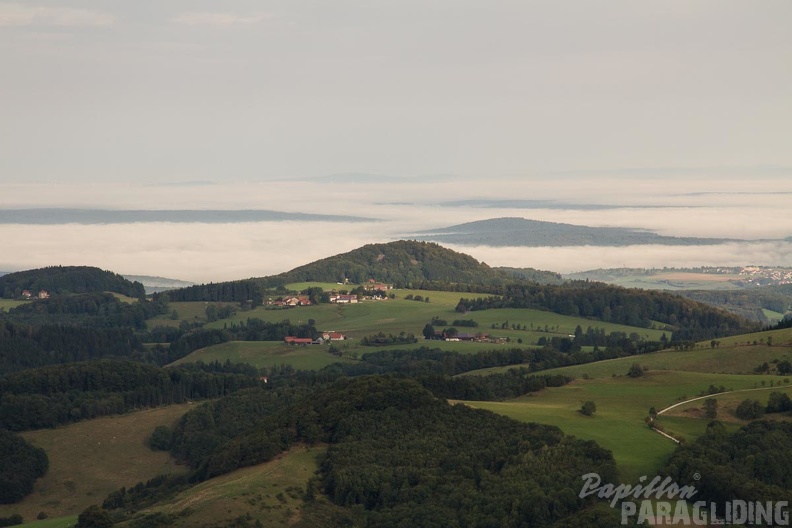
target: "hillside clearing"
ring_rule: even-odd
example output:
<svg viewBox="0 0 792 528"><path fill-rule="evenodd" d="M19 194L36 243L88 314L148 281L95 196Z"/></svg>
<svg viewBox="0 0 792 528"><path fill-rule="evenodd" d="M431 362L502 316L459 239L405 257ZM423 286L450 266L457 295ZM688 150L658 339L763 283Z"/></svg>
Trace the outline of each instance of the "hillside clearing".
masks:
<svg viewBox="0 0 792 528"><path fill-rule="evenodd" d="M172 426L192 406L183 404L141 411L119 416L106 417L76 423L54 429L47 429L21 433L27 440L46 451L50 462L49 472L36 482L33 492L18 504L0 506L0 518L18 513L30 522L42 511L52 518L77 514L91 504L101 503L109 493L123 486L130 486L163 473L185 473L187 469L175 463L168 453L152 451L145 443L156 425Z"/></svg>

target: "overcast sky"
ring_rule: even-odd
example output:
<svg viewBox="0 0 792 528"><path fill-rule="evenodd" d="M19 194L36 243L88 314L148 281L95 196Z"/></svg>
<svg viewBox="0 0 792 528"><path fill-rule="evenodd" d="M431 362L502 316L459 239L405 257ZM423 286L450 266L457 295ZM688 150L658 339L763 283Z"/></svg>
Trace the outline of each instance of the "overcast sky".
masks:
<svg viewBox="0 0 792 528"><path fill-rule="evenodd" d="M51 225L0 224L0 271L59 264L96 265L122 273L164 275L200 281L272 274L370 242L394 240L419 231L502 215L579 224L646 228L668 235L762 239L790 237L792 222L792 1L674 0L574 1L424 0L210 1L202 0L0 0L0 208L77 207L132 209L273 209L278 211L366 216L382 221L366 224L315 223ZM758 242L711 248L459 248L493 265L529 266L565 271L611 266L792 265L792 243ZM493 206L438 207L442 202L487 199ZM550 200L552 208L519 208L516 201Z"/></svg>
<svg viewBox="0 0 792 528"><path fill-rule="evenodd" d="M0 2L0 183L31 181L231 181L304 177L347 172L369 172L393 177L450 174L474 178L630 168L721 167L792 167L792 4L789 0L735 1L592 1L347 0L321 1L88 0Z"/></svg>

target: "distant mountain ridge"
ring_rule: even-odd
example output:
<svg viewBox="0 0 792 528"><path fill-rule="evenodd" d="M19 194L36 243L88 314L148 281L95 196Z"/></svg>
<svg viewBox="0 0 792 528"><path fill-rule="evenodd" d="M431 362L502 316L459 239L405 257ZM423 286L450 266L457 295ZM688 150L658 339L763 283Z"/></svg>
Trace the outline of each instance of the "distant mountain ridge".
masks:
<svg viewBox="0 0 792 528"><path fill-rule="evenodd" d="M0 224L50 225L65 224L80 224L84 225L103 224L138 223L164 222L177 223L230 223L280 221L375 222L377 219L345 215L337 215L261 210L124 210L49 208L38 209L0 209Z"/></svg>
<svg viewBox="0 0 792 528"><path fill-rule="evenodd" d="M416 234L415 239L462 245L544 247L577 246L622 246L656 244L667 245L715 245L739 240L733 239L662 236L644 229L615 227L594 227L534 220L517 217L503 217L465 223L438 229L423 231Z"/></svg>

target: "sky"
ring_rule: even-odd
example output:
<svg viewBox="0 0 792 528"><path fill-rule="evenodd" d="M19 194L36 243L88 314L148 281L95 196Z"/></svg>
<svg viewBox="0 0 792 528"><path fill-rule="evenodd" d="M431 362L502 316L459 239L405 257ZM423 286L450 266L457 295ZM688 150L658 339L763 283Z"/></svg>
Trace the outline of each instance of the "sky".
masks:
<svg viewBox="0 0 792 528"><path fill-rule="evenodd" d="M75 207L130 209L259 209L367 216L381 221L340 227L338 223L221 225L1 225L0 271L65 262L95 264L123 273L169 275L189 280L222 280L275 272L370 242L391 240L415 231L499 216L645 228L682 236L738 236L756 239L792 236L786 204L792 193L792 35L792 4L788 0L742 1L472 1L468 0L332 1L78 0L0 1L0 208ZM585 264L765 261L792 266L787 249L752 246L708 254L672 254L661 248L638 253L574 253L476 248L468 251L491 264L526 265L562 270ZM619 205L609 210L439 207L442 202L483 197Z"/></svg>

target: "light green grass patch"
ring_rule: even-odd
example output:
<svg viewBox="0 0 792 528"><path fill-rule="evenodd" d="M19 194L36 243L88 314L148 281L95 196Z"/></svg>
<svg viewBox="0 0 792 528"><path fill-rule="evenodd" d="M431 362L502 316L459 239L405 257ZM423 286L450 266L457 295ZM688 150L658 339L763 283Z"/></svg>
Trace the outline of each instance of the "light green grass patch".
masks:
<svg viewBox="0 0 792 528"><path fill-rule="evenodd" d="M137 303L138 299L131 297L115 292L106 292L104 293L109 293L111 294L119 300L126 303L130 304Z"/></svg>
<svg viewBox="0 0 792 528"><path fill-rule="evenodd" d="M637 363L650 370L672 370L724 374L753 374L758 366L766 361L772 368L774 360L792 360L792 347L784 346L720 346L714 349L701 344L700 348L686 351L665 350L646 354L601 361L587 364L564 367L543 371L545 373L561 373L576 377L604 378L626 374L632 364ZM462 375L483 375L507 371L515 366L507 366L472 371ZM771 374L765 377L768 383L779 376Z"/></svg>
<svg viewBox="0 0 792 528"><path fill-rule="evenodd" d="M7 311L11 309L15 308L21 305L28 303L32 301L22 300L4 299L0 299L0 311Z"/></svg>
<svg viewBox="0 0 792 528"><path fill-rule="evenodd" d="M147 320L147 324L150 329L159 326L174 327L178 327L183 320L189 323L206 323L206 309L209 305L222 306L230 305L238 309L240 303L224 302L212 302L197 301L193 302L168 302L169 313L159 315ZM178 316L176 319L172 319L172 312L175 310ZM241 309L237 310L241 313Z"/></svg>
<svg viewBox="0 0 792 528"><path fill-rule="evenodd" d="M738 389L751 388L763 378L758 376L721 375L687 372L653 371L640 378L619 377L576 381L563 387L553 388L505 402L463 402L474 407L489 409L522 421L542 423L559 426L565 433L589 440L594 440L613 452L624 481L631 481L642 475L654 475L677 445L649 429L645 422L649 408L654 406L658 410L677 402L698 395L712 385ZM598 410L593 417L586 417L578 412L584 401L595 401ZM707 422L702 420L699 427L686 428L686 440L691 441L703 434ZM668 426L666 432L677 433Z"/></svg>
<svg viewBox="0 0 792 528"><path fill-rule="evenodd" d="M785 314L767 309L761 309L767 319L772 323L776 323L782 320Z"/></svg>
<svg viewBox="0 0 792 528"><path fill-rule="evenodd" d="M779 345L786 346L792 346L792 328L770 330L721 338L717 339L721 347L728 346L747 346L752 345L755 340L759 344L766 343L768 337L772 339L773 346ZM710 346L711 341L700 342L699 345L707 347Z"/></svg>
<svg viewBox="0 0 792 528"><path fill-rule="evenodd" d="M71 516L62 517L51 519L36 520L31 522L27 522L21 525L17 525L17 528L71 528L75 526L77 522L77 515L73 515Z"/></svg>

